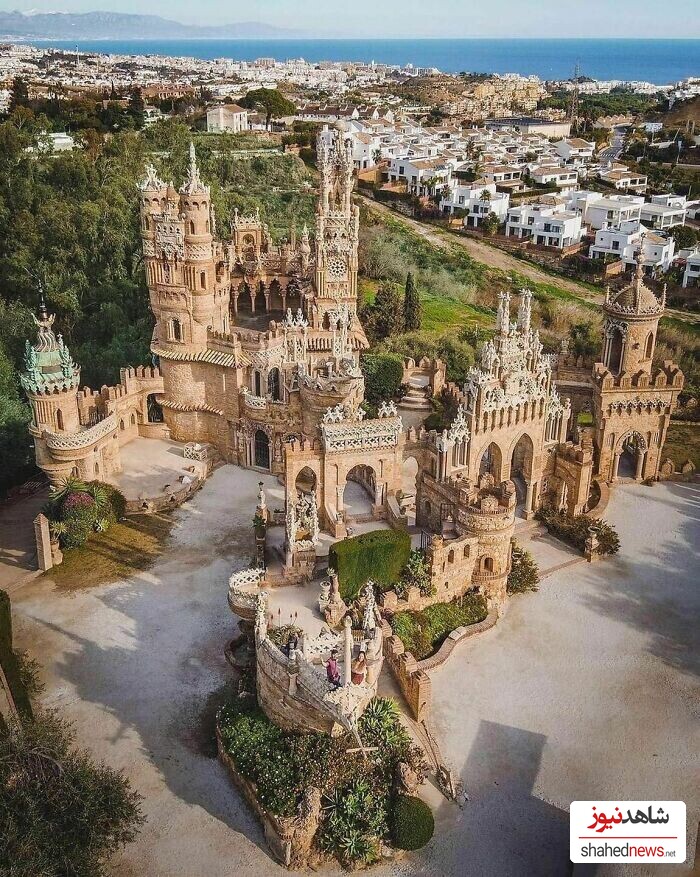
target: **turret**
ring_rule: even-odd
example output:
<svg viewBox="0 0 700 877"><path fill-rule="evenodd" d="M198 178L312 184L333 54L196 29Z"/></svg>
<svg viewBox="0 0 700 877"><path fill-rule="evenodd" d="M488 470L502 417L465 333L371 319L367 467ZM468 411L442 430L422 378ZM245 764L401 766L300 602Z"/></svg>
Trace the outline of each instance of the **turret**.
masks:
<svg viewBox="0 0 700 877"><path fill-rule="evenodd" d="M609 371L616 376L622 373L635 374L642 372L650 375L659 322L665 308L665 289L660 300L644 281L642 251L636 257L636 271L632 283L612 295L608 289L603 309L605 317L603 329L604 337L602 361Z"/></svg>
<svg viewBox="0 0 700 877"><path fill-rule="evenodd" d="M31 405L33 417L30 430L36 439L46 432L76 432L80 427L77 395L80 379L80 368L73 361L69 351L60 334L56 336L53 331L54 315L49 315L43 297L37 314L33 319L38 331L34 345L27 339L24 357L24 368L19 378Z"/></svg>

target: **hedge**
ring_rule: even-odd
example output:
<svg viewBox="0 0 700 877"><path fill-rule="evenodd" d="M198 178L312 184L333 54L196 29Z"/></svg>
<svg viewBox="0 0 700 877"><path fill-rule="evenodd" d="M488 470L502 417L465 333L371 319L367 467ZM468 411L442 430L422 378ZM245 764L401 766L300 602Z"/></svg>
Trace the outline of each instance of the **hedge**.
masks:
<svg viewBox="0 0 700 877"><path fill-rule="evenodd" d="M581 551L585 552L585 544L592 526L595 530L599 542L598 553L602 555L614 555L619 551L620 541L616 529L606 521L594 519L588 515L582 514L574 516L545 507L537 511L536 516L546 527L549 532Z"/></svg>
<svg viewBox="0 0 700 877"><path fill-rule="evenodd" d="M13 699L20 714L27 718L32 718L32 708L26 688L22 680L20 663L12 647L13 641L11 609L10 599L6 592L0 590L0 665L5 675Z"/></svg>
<svg viewBox="0 0 700 877"><path fill-rule="evenodd" d="M382 591L388 590L400 579L401 573L408 560L411 548L410 536L405 531L389 530L378 530L336 542L331 548L329 554L329 567L337 571L339 578L341 595L347 603L357 597L363 585L370 579L378 585Z"/></svg>
<svg viewBox="0 0 700 877"><path fill-rule="evenodd" d="M392 839L394 844L398 849L409 850L416 850L425 846L433 836L434 830L434 818L429 806L418 797L412 796L400 795L395 803L392 816Z"/></svg>
<svg viewBox="0 0 700 877"><path fill-rule="evenodd" d="M361 357L360 365L365 381L365 397L370 404L376 405L383 401L388 401L397 395L401 386L403 375L403 360L396 354L366 354Z"/></svg>
<svg viewBox="0 0 700 877"><path fill-rule="evenodd" d="M488 611L485 599L481 594L467 594L448 603L435 603L420 611L399 611L389 618L393 633L401 639L407 652L411 652L418 661L430 656L437 650L451 632L459 627L466 626L482 621L486 618Z"/></svg>

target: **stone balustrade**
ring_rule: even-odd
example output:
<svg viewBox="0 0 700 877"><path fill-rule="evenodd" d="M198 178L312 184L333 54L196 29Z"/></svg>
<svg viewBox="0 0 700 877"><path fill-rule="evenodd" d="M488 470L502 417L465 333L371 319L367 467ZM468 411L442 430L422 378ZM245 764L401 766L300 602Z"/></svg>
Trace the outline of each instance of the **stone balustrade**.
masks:
<svg viewBox="0 0 700 877"><path fill-rule="evenodd" d="M90 446L117 429L117 418L115 414L111 414L93 425L74 433L58 433L46 432L45 438L48 448L55 450L76 450Z"/></svg>

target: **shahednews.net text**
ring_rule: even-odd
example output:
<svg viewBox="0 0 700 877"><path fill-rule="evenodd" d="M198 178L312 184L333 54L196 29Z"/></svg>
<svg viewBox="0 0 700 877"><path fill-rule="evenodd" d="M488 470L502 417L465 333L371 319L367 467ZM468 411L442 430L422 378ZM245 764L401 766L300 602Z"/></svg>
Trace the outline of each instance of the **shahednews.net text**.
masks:
<svg viewBox="0 0 700 877"><path fill-rule="evenodd" d="M630 857L642 857L646 856L652 858L675 857L677 851L673 850L666 851L663 846L631 845L628 843L621 846L612 846L607 843L600 845L590 844L581 847L581 856L586 857L617 857L622 859Z"/></svg>

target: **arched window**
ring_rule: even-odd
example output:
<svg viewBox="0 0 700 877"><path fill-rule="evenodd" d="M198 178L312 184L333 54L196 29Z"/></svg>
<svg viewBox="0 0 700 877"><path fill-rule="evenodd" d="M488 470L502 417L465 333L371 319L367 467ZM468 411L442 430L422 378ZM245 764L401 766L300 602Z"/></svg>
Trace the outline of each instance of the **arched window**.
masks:
<svg viewBox="0 0 700 877"><path fill-rule="evenodd" d="M254 458L255 466L261 468L266 469L270 469L270 452L269 439L266 433L262 430L257 430L254 437Z"/></svg>
<svg viewBox="0 0 700 877"><path fill-rule="evenodd" d="M207 285L206 280L206 273L207 272L204 271L200 272L200 286L202 289L206 289Z"/></svg>
<svg viewBox="0 0 700 877"><path fill-rule="evenodd" d="M57 426L60 431L63 431L65 428L64 424L64 420L62 411L59 407L56 411L56 420Z"/></svg>
<svg viewBox="0 0 700 877"><path fill-rule="evenodd" d="M268 394L274 401L280 401L280 374L279 369L275 367L270 370L268 374Z"/></svg>
<svg viewBox="0 0 700 877"><path fill-rule="evenodd" d="M650 332L647 338L645 352L645 359L651 359L653 355L654 345L654 336L652 332Z"/></svg>
<svg viewBox="0 0 700 877"><path fill-rule="evenodd" d="M132 426L136 425L136 417L135 413L132 412L130 418L130 423Z"/></svg>
<svg viewBox="0 0 700 877"><path fill-rule="evenodd" d="M255 396L262 396L262 386L261 375L259 371L255 369L253 377L253 391Z"/></svg>
<svg viewBox="0 0 700 877"><path fill-rule="evenodd" d="M193 235L195 234L195 226L193 221L190 221L189 226L190 234Z"/></svg>
<svg viewBox="0 0 700 877"><path fill-rule="evenodd" d="M622 333L616 329L613 334L610 343L608 362L607 364L610 371L615 374L619 373L621 366L624 339Z"/></svg>
<svg viewBox="0 0 700 877"><path fill-rule="evenodd" d="M451 563L450 564L454 563L455 558L455 554L453 549L451 549L448 554L448 563Z"/></svg>
<svg viewBox="0 0 700 877"><path fill-rule="evenodd" d="M491 556L486 556L482 558L482 572L493 573L494 571L494 560Z"/></svg>
<svg viewBox="0 0 700 877"><path fill-rule="evenodd" d="M172 339L176 341L182 341L182 325L178 319L173 319L171 322L171 329Z"/></svg>
<svg viewBox="0 0 700 877"><path fill-rule="evenodd" d="M124 420L122 419L120 419L119 425L120 431L124 431L125 427Z"/></svg>
<svg viewBox="0 0 700 877"><path fill-rule="evenodd" d="M470 547L468 544L464 546L463 554L464 558L468 558L470 555Z"/></svg>

